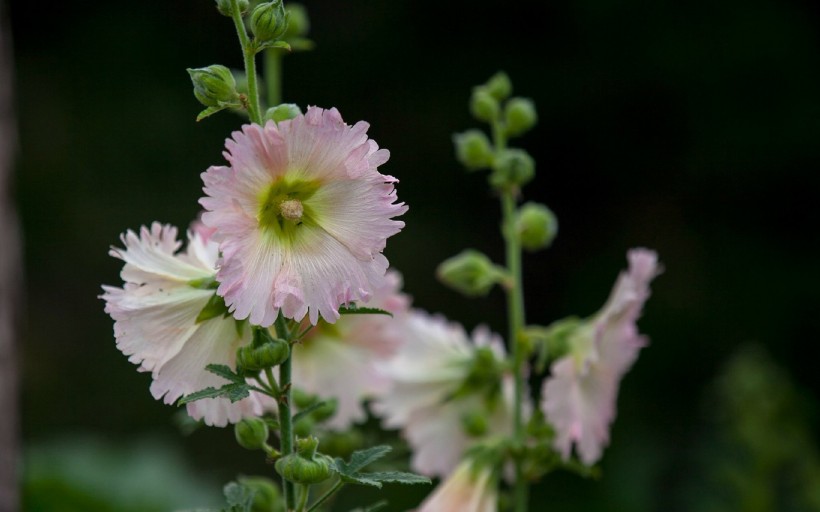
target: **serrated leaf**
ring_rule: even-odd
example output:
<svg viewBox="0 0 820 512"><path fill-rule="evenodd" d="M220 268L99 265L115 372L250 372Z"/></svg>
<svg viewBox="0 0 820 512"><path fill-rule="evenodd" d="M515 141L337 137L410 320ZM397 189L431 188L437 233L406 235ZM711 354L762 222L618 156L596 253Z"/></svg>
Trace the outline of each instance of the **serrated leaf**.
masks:
<svg viewBox="0 0 820 512"><path fill-rule="evenodd" d="M358 306L354 303L349 303L348 305L340 307L338 311L340 315L363 314L377 314L384 315L392 317L394 315L390 312L382 309L370 307L362 307Z"/></svg>
<svg viewBox="0 0 820 512"><path fill-rule="evenodd" d="M250 388L246 383L231 383L217 389L212 387L207 388L185 396L178 401L178 405L182 405L202 399L224 397L228 398L233 403L249 396Z"/></svg>
<svg viewBox="0 0 820 512"><path fill-rule="evenodd" d="M226 365L213 364L209 364L204 368L209 372L219 376L231 382L245 384L245 379L241 376L235 373L231 368Z"/></svg>
<svg viewBox="0 0 820 512"><path fill-rule="evenodd" d="M422 484L430 484L432 483L430 479L421 475L406 472L396 471L386 471L382 472L359 473L358 476L372 481L384 483L397 483L409 485Z"/></svg>
<svg viewBox="0 0 820 512"><path fill-rule="evenodd" d="M321 401L311 405L295 414L292 419L292 422L295 423L311 413L327 404L327 401Z"/></svg>
<svg viewBox="0 0 820 512"><path fill-rule="evenodd" d="M349 464L338 458L335 460L338 471L342 475L352 476L361 469L375 461L383 457L393 449L389 446L385 445L380 445L369 449L356 451L351 455Z"/></svg>

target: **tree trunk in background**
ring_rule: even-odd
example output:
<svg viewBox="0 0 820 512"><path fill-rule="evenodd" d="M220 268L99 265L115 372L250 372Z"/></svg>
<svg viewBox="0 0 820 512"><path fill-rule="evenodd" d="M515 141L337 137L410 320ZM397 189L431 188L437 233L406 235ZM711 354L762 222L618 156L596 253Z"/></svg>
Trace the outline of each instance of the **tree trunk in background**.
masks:
<svg viewBox="0 0 820 512"><path fill-rule="evenodd" d="M12 102L12 83L11 40L2 3L0 3L0 512L13 512L19 509L18 480L17 476L19 455L18 444L17 359L15 352L15 336L19 311L21 284L21 247L17 219L11 196L12 157L16 147L16 141Z"/></svg>

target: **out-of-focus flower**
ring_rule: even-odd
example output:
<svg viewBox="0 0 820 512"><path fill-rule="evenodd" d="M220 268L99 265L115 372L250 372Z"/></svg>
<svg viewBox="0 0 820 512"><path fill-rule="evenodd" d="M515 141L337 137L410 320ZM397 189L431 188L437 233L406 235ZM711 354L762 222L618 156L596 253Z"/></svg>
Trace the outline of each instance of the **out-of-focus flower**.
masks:
<svg viewBox="0 0 820 512"><path fill-rule="evenodd" d="M470 459L461 462L452 474L438 486L428 498L422 503L417 512L498 512L498 496L497 479L493 474L493 469L485 465L476 467Z"/></svg>
<svg viewBox="0 0 820 512"><path fill-rule="evenodd" d="M386 427L400 429L413 450L411 464L414 470L429 476L445 476L451 473L469 447L487 435L507 435L511 428L513 388L511 378L501 375L500 364L504 355L504 349L500 339L485 328L476 328L471 341L462 327L443 318L412 310L400 327L405 339L399 352L380 367L390 381L388 389L373 404L374 411L381 416ZM476 411L481 411L484 421L476 427Z"/></svg>
<svg viewBox="0 0 820 512"><path fill-rule="evenodd" d="M200 225L188 234L188 247L179 253L182 242L177 239L177 228L155 222L148 228L143 226L138 234L130 230L120 237L125 248L112 248L110 254L126 262L120 275L125 282L122 288L104 286L105 311L115 320L114 328L117 346L140 370L152 373L153 381L150 389L153 396L171 405L183 396L209 387L220 387L228 382L204 369L209 364L223 364L233 367L237 348L250 340L248 329L242 329L232 317L219 314L203 314L207 306L213 307L215 291L209 284L215 279L218 246L208 238L208 230ZM187 404L188 413L195 419L202 419L209 425L223 426L247 416L261 413L261 406L256 395L232 404L227 398L204 399Z"/></svg>
<svg viewBox="0 0 820 512"><path fill-rule="evenodd" d="M404 203L396 203L395 178L380 174L376 168L389 159L389 153L367 137L368 123L345 124L338 111L310 107L306 114L276 124L270 120L265 126L246 125L227 140L225 155L230 166L213 166L202 174L206 196L199 200L207 211L202 222L216 230L214 234L222 252L218 275L218 292L237 319L249 318L252 324L267 326L272 325L280 311L287 317L300 320L307 314L311 323L316 324L320 316L331 324L339 318L338 307L344 303L369 299L371 292L382 285L388 262L382 254L387 239L403 228L403 222L391 219L408 210Z"/></svg>
<svg viewBox="0 0 820 512"><path fill-rule="evenodd" d="M607 302L601 311L580 324L568 337L569 352L551 366L551 376L545 381L541 406L549 423L555 428L555 448L567 459L574 444L582 461L588 465L596 463L609 440L609 427L616 414L617 391L621 379L636 359L639 351L648 341L639 333L636 324L644 304L650 294L649 283L660 272L656 252L645 249L633 249L628 252L629 270L621 273Z"/></svg>
<svg viewBox="0 0 820 512"><path fill-rule="evenodd" d="M399 329L410 302L408 297L401 293L401 277L397 272L389 271L383 285L375 291L368 307L380 308L393 314L393 318L379 314L346 315L334 324L322 322L306 336L302 343L295 345L292 354L293 381L298 388L322 398L332 398L338 400L336 413L326 424L330 429L339 430L348 428L352 423L364 420L366 416L362 401L379 395L389 383L387 376L379 371L377 365L394 355L404 340Z"/></svg>

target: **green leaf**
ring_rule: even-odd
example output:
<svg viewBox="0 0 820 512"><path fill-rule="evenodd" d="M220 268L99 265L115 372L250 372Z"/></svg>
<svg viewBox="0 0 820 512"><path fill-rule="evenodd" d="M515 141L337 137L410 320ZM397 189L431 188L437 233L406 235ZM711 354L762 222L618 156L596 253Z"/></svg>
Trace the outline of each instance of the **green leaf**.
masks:
<svg viewBox="0 0 820 512"><path fill-rule="evenodd" d="M292 422L295 423L311 413L327 404L327 401L320 401L309 406L295 414L292 419Z"/></svg>
<svg viewBox="0 0 820 512"><path fill-rule="evenodd" d="M245 383L231 383L217 389L212 387L207 388L185 396L178 401L178 405L183 405L195 401L208 398L226 397L233 403L249 396L250 386Z"/></svg>
<svg viewBox="0 0 820 512"><path fill-rule="evenodd" d="M365 478L372 481L384 483L395 483L411 485L420 484L432 484L431 480L427 477L411 473L398 471L385 471L383 472L359 473L359 478Z"/></svg>
<svg viewBox="0 0 820 512"><path fill-rule="evenodd" d="M284 49L290 52L292 49L289 43L280 40L278 41L270 41L258 44L255 51L258 53L259 52L266 49L272 49L277 48Z"/></svg>
<svg viewBox="0 0 820 512"><path fill-rule="evenodd" d="M361 314L375 314L386 315L391 317L394 315L388 311L382 309L370 307L361 307L353 303L348 303L347 305L339 308L340 315Z"/></svg>
<svg viewBox="0 0 820 512"><path fill-rule="evenodd" d="M201 111L197 116L196 121L198 122L227 108L227 106L212 106L214 107L209 107Z"/></svg>
<svg viewBox="0 0 820 512"><path fill-rule="evenodd" d="M234 482L230 482L225 486L223 491L228 504L230 508L226 512L252 512L254 498L256 491L246 486Z"/></svg>
<svg viewBox="0 0 820 512"><path fill-rule="evenodd" d="M356 508L350 512L376 512L384 508L388 505L388 500L383 500L368 506L364 508Z"/></svg>
<svg viewBox="0 0 820 512"><path fill-rule="evenodd" d="M229 381L234 383L245 384L245 379L241 376L234 372L231 368L226 365L212 364L208 364L205 369L209 372L224 378Z"/></svg>
<svg viewBox="0 0 820 512"><path fill-rule="evenodd" d="M223 298L214 293L214 294L200 312L196 318L196 323L200 323L219 316L224 316L229 314L227 306L226 306Z"/></svg>
<svg viewBox="0 0 820 512"><path fill-rule="evenodd" d="M349 463L346 463L339 458L336 459L336 464L340 474L347 475L352 475L373 462L384 457L388 453L393 449L387 445L380 445L369 449L356 451L351 455Z"/></svg>

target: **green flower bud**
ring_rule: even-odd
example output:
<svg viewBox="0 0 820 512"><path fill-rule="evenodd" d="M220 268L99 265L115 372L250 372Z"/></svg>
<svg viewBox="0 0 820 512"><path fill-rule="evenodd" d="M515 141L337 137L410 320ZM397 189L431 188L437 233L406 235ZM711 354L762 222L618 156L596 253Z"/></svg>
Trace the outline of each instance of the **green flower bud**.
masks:
<svg viewBox="0 0 820 512"><path fill-rule="evenodd" d="M493 264L487 256L477 250L467 249L459 254L444 261L437 267L437 276L442 283L468 296L485 296L494 285L502 280L505 276L504 270Z"/></svg>
<svg viewBox="0 0 820 512"><path fill-rule="evenodd" d="M272 120L277 123L285 120L289 120L294 118L301 114L302 112L298 105L294 104L281 104L279 105L268 109L264 117L264 121Z"/></svg>
<svg viewBox="0 0 820 512"><path fill-rule="evenodd" d="M334 416L338 408L338 399L327 399L323 405L311 413L311 415L315 421L320 422L326 421Z"/></svg>
<svg viewBox="0 0 820 512"><path fill-rule="evenodd" d="M517 232L523 248L533 251L548 247L552 242L557 234L558 230L558 223L556 218L552 211L544 205L532 202L523 205L519 210L517 214L516 224Z"/></svg>
<svg viewBox="0 0 820 512"><path fill-rule="evenodd" d="M510 187L519 187L532 180L535 174L535 163L531 156L525 151L520 149L510 149L504 151L497 156L493 166L494 170L490 177L490 182L495 188L504 189Z"/></svg>
<svg viewBox="0 0 820 512"><path fill-rule="evenodd" d="M360 431L355 429L352 429L347 431L341 432L330 431L323 435L322 446L325 453L332 456L346 459L355 451L361 449L364 443L364 437Z"/></svg>
<svg viewBox="0 0 820 512"><path fill-rule="evenodd" d="M285 512L285 507L280 492L279 487L270 479L262 477L240 477L238 480L241 485L255 492L251 508L251 512Z"/></svg>
<svg viewBox="0 0 820 512"><path fill-rule="evenodd" d="M487 412L483 410L472 409L461 416L462 426L464 431L468 436L475 437L480 437L486 434L489 429L487 418Z"/></svg>
<svg viewBox="0 0 820 512"><path fill-rule="evenodd" d="M268 425L263 419L255 417L243 418L240 422L235 424L234 430L236 439L239 445L249 450L256 450L263 449L266 445L269 434Z"/></svg>
<svg viewBox="0 0 820 512"><path fill-rule="evenodd" d="M512 92L512 84L508 75L504 71L499 71L489 79L485 86L487 91L498 101L502 101L509 97Z"/></svg>
<svg viewBox="0 0 820 512"><path fill-rule="evenodd" d="M463 133L454 135L453 139L455 146L457 160L461 163L469 170L477 170L490 167L493 160L493 153L490 142L487 136L479 130L469 130Z"/></svg>
<svg viewBox="0 0 820 512"><path fill-rule="evenodd" d="M236 87L236 82L231 72L227 67L220 65L213 65L202 68L192 69L187 69L194 85L194 95L202 104L208 107L222 107L228 105L239 105L239 97Z"/></svg>
<svg viewBox="0 0 820 512"><path fill-rule="evenodd" d="M255 348L252 344L241 347L237 350L236 359L237 372L242 375L249 376L257 374L259 371L279 365L285 361L290 356L290 348L288 343L280 339L275 339Z"/></svg>
<svg viewBox="0 0 820 512"><path fill-rule="evenodd" d="M310 406L318 400L316 395L310 394L301 389L297 388L292 388L292 398L293 402L298 409L304 409Z"/></svg>
<svg viewBox="0 0 820 512"><path fill-rule="evenodd" d="M276 461L275 466L276 472L286 480L299 484L316 484L329 478L332 474L330 459L324 455L315 453L318 446L318 439L314 437L296 439L296 452L285 456Z"/></svg>
<svg viewBox="0 0 820 512"><path fill-rule="evenodd" d="M476 87L473 91L470 102L470 110L472 115L479 121L492 122L498 117L500 109L498 100L489 93L485 87Z"/></svg>
<svg viewBox="0 0 820 512"><path fill-rule="evenodd" d="M301 437L309 436L313 429L315 424L315 422L311 416L307 414L307 416L301 418L293 424L293 429L294 435Z"/></svg>
<svg viewBox="0 0 820 512"><path fill-rule="evenodd" d="M516 97L510 100L505 107L505 122L507 135L512 137L520 135L530 130L537 123L537 113L533 101L529 99Z"/></svg>
<svg viewBox="0 0 820 512"><path fill-rule="evenodd" d="M287 40L296 37L304 37L309 32L310 24L306 8L302 4L294 3L289 3L286 8L288 19L288 24L282 39Z"/></svg>
<svg viewBox="0 0 820 512"><path fill-rule="evenodd" d="M250 20L250 28L256 39L263 42L273 41L278 39L284 34L287 29L288 23L288 17L283 4L282 0L273 0L273 1L261 3L253 10Z"/></svg>
<svg viewBox="0 0 820 512"><path fill-rule="evenodd" d="M217 10L223 15L228 17L232 17L232 9L230 0L216 0ZM249 7L249 0L238 0L239 8L241 13L246 13Z"/></svg>

